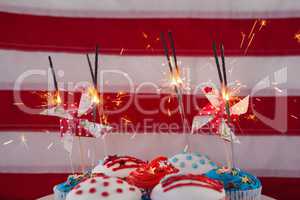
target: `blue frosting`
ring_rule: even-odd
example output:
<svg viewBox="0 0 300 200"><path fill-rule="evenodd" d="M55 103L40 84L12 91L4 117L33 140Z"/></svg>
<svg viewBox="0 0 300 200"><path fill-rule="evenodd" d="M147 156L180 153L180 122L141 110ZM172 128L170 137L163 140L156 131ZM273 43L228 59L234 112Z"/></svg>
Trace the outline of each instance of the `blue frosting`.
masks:
<svg viewBox="0 0 300 200"><path fill-rule="evenodd" d="M221 168L217 168L219 169L214 169L206 173L205 175L210 178L221 181L224 185L225 190L228 191L236 191L241 190L243 191L257 189L261 187L261 183L258 178L247 172L239 170L240 169L233 169L232 172L228 171L229 172L222 172Z"/></svg>

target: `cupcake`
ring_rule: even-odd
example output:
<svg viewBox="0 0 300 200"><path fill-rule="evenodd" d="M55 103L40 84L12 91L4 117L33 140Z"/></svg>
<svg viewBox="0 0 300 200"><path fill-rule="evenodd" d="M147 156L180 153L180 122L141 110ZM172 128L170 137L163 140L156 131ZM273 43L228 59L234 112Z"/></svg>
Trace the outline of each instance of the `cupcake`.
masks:
<svg viewBox="0 0 300 200"><path fill-rule="evenodd" d="M226 192L227 197L231 200L260 200L261 196L262 185L258 178L245 171L241 171L240 169L235 169L229 170L228 168L224 167L220 168L209 171L211 172L206 173L206 176L211 178L217 180L221 181L224 185Z"/></svg>
<svg viewBox="0 0 300 200"><path fill-rule="evenodd" d="M67 181L57 185L53 187L54 195L54 199L57 200L65 200L68 193L78 184L82 181L86 179L87 178L89 178L91 174L90 171L82 175L70 175L67 180Z"/></svg>
<svg viewBox="0 0 300 200"><path fill-rule="evenodd" d="M146 164L132 172L130 174L127 178L127 182L138 187L139 188L145 190L143 191L148 191L152 189L153 187L159 183L162 178L169 174L176 173L178 172L178 169L177 169L168 162L168 158L164 157L158 157L152 161L148 164Z"/></svg>
<svg viewBox="0 0 300 200"><path fill-rule="evenodd" d="M207 156L202 155L198 153L180 153L170 158L169 160L172 165L179 169L180 173L185 174L190 174L188 173L195 174L203 174L213 169L217 169L217 165L213 162L209 160Z"/></svg>
<svg viewBox="0 0 300 200"><path fill-rule="evenodd" d="M114 177L124 178L126 177L133 171L137 168L144 164L145 164L145 162L139 159L129 156L119 156L115 155L113 156L109 156L105 158L103 162L101 162L93 169L92 173L103 173L109 176Z"/></svg>
<svg viewBox="0 0 300 200"><path fill-rule="evenodd" d="M154 200L185 200L183 199L190 200L225 200L226 196L223 184L218 181L209 178L203 175L199 175L187 174L184 175L178 174L174 175L171 175L163 179L153 190L151 194L151 199Z"/></svg>
<svg viewBox="0 0 300 200"><path fill-rule="evenodd" d="M134 186L129 185L129 184L121 179L113 177L103 176L95 176L84 181L77 185L67 196L66 200L105 200L141 200L142 195L140 190Z"/></svg>

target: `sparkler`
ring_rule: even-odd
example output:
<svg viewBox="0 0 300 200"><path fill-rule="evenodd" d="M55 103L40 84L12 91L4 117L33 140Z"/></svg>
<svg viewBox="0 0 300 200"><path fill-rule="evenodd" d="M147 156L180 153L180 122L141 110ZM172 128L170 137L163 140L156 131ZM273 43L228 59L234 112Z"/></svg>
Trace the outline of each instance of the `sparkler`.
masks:
<svg viewBox="0 0 300 200"><path fill-rule="evenodd" d="M216 44L217 43L213 42L213 50L216 64L220 81L222 93L222 96L225 102L225 106L226 112L228 116L228 123L231 123L230 107L229 102L230 97L229 94L227 86L227 79L225 62L224 49L224 48L223 44L220 45L221 53L222 64L223 78L222 75L219 62L217 53ZM235 153L234 148L233 137L231 133L230 134L231 153L232 161L232 167L235 168Z"/></svg>
<svg viewBox="0 0 300 200"><path fill-rule="evenodd" d="M165 55L167 59L169 69L171 77L171 84L174 88L174 90L176 94L179 106L179 111L183 125L184 131L187 129L188 133L190 130L186 115L185 115L183 102L182 85L182 81L180 77L180 73L177 61L176 52L174 42L174 40L172 36L172 34L169 30L168 35L168 36L170 43L171 48L172 50L172 56L173 54L172 61L169 54L169 50L166 41L165 37L163 33L161 33L160 38L162 42L164 50ZM186 142L189 147L190 145L189 138L188 138L187 134L185 134Z"/></svg>
<svg viewBox="0 0 300 200"><path fill-rule="evenodd" d="M48 56L49 63L52 75L55 88L55 92L54 97L52 100L53 100L53 105L60 105L62 103L61 98L59 92L58 85L55 72L53 65L53 63L51 57L52 56Z"/></svg>

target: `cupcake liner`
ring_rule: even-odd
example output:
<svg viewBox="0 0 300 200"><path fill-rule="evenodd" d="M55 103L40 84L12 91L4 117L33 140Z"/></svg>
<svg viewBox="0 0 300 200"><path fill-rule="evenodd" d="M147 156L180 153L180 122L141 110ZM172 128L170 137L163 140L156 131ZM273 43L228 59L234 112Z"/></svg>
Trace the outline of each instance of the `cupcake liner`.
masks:
<svg viewBox="0 0 300 200"><path fill-rule="evenodd" d="M54 200L65 200L67 195L69 192L67 192L59 191L56 187L56 185L53 190L54 192Z"/></svg>
<svg viewBox="0 0 300 200"><path fill-rule="evenodd" d="M229 199L230 200L260 200L261 198L261 193L262 187L259 187L261 188L251 190L241 191L226 191L226 195Z"/></svg>

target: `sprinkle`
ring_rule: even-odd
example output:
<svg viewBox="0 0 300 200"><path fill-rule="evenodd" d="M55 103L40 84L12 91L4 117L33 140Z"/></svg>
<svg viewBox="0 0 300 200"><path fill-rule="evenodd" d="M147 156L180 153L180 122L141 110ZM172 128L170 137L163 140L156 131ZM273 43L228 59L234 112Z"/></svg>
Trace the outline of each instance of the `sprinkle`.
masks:
<svg viewBox="0 0 300 200"><path fill-rule="evenodd" d="M53 146L53 142L51 142L47 147L48 150L51 150L49 149Z"/></svg>
<svg viewBox="0 0 300 200"><path fill-rule="evenodd" d="M103 192L100 194L104 197L110 196L109 195L109 193L107 192Z"/></svg>
<svg viewBox="0 0 300 200"><path fill-rule="evenodd" d="M7 145L13 142L13 140L9 140L5 142L4 141L3 145Z"/></svg>

